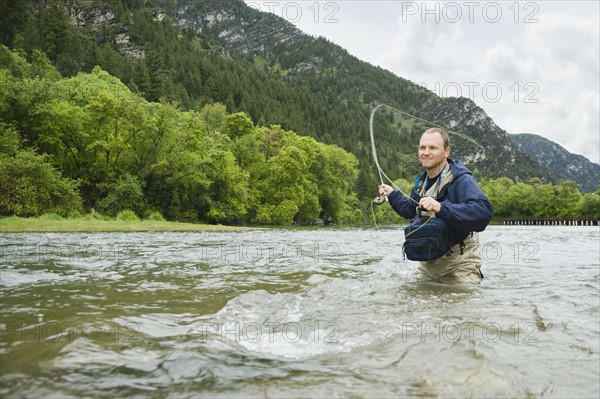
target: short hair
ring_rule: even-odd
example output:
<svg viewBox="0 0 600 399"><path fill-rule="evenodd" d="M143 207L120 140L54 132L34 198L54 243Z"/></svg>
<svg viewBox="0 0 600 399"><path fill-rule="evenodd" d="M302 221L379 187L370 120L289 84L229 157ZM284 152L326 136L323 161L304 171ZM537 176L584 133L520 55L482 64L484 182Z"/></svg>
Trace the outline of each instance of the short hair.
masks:
<svg viewBox="0 0 600 399"><path fill-rule="evenodd" d="M429 134L438 133L442 137L444 144L444 148L448 148L450 145L450 140L449 136L446 131L440 128L439 128L433 127L435 128L430 128L426 130L423 134Z"/></svg>

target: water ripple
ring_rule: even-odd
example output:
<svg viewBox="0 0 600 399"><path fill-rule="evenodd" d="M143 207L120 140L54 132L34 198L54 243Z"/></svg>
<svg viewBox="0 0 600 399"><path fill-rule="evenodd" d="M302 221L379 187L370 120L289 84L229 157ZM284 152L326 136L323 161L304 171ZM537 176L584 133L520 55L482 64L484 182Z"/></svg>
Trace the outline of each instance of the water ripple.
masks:
<svg viewBox="0 0 600 399"><path fill-rule="evenodd" d="M600 274L599 231L593 228L569 227L560 228L491 226L481 235L485 278L480 287L461 287L419 282L416 263L402 259L400 228L362 229L331 228L191 233L4 234L0 238L0 287L2 291L0 330L0 396L5 397L328 397L406 397L429 396L464 397L597 397L599 393L600 357Z"/></svg>

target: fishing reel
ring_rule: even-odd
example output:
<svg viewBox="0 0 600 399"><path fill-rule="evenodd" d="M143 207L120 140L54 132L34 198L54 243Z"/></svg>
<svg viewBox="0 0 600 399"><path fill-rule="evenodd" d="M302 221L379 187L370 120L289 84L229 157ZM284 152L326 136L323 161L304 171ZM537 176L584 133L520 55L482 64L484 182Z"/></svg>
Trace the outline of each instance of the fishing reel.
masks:
<svg viewBox="0 0 600 399"><path fill-rule="evenodd" d="M372 201L375 205L380 205L387 201L388 201L388 199L386 195L380 194L379 195L375 197Z"/></svg>

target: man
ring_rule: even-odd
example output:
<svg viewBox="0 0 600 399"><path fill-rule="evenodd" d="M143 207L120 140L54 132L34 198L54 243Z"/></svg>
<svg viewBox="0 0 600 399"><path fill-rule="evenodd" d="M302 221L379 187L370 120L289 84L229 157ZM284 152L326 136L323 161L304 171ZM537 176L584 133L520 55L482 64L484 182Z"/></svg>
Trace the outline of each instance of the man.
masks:
<svg viewBox="0 0 600 399"><path fill-rule="evenodd" d="M427 279L445 283L455 283L478 284L483 276L480 271L482 260L480 253L478 232L485 230L492 216L491 203L478 186L470 171L460 162L448 158L450 151L448 134L442 129L432 128L425 131L420 140L418 153L419 161L426 171L415 186L411 194L412 200L406 197L399 191L385 184L379 185L379 193L388 197L390 204L395 211L406 219L414 219L417 215L417 206L422 209L445 221L453 247L447 254L433 260L420 262L420 270Z"/></svg>

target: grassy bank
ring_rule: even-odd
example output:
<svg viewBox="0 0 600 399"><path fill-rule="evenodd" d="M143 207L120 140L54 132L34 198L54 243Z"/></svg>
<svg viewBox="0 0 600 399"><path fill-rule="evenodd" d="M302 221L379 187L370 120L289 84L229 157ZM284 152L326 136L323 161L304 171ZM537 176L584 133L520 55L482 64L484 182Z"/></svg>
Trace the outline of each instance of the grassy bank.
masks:
<svg viewBox="0 0 600 399"><path fill-rule="evenodd" d="M237 231L249 228L242 227L215 225L161 221L143 220L139 221L107 220L77 218L55 219L42 217L38 218L31 218L10 217L6 218L0 218L0 233L15 232L134 232L157 231Z"/></svg>

